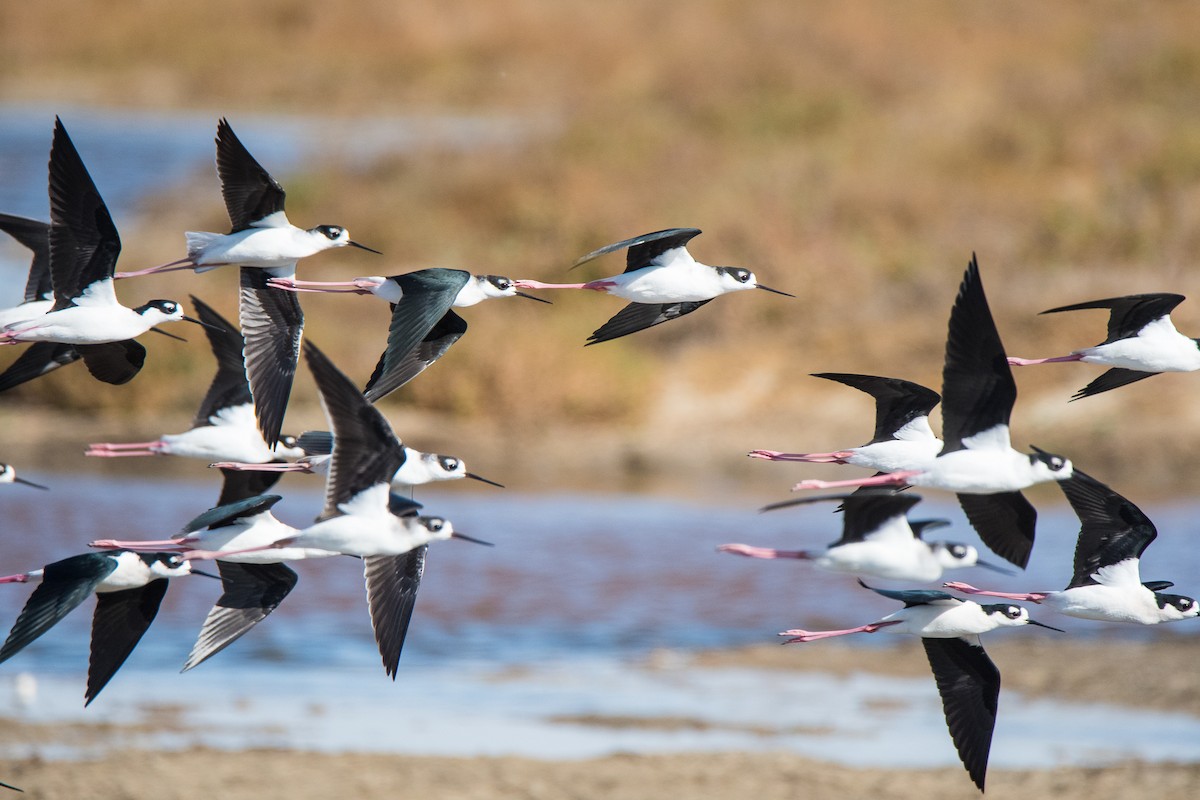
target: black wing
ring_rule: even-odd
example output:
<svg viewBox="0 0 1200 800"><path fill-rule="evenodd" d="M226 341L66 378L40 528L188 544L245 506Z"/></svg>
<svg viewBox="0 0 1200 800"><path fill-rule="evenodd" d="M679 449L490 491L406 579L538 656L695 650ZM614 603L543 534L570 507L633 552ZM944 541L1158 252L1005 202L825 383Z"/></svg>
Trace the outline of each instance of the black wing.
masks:
<svg viewBox="0 0 1200 800"><path fill-rule="evenodd" d="M946 592L938 590L921 589L905 590L892 590L875 588L858 579L859 585L883 596L904 603L905 607L909 607L947 601L962 603L962 600Z"/></svg>
<svg viewBox="0 0 1200 800"><path fill-rule="evenodd" d="M1159 373L1145 372L1120 368L1111 368L1095 379L1072 396L1071 401L1097 394L1148 378Z"/></svg>
<svg viewBox="0 0 1200 800"><path fill-rule="evenodd" d="M120 238L107 208L61 122L56 118L49 168L49 189L52 227L50 234L50 267L55 299L53 311L71 306L75 297L97 282L111 281L121 248Z"/></svg>
<svg viewBox="0 0 1200 800"><path fill-rule="evenodd" d="M298 574L283 564L248 564L218 561L217 566L222 579L223 593L209 613L182 671L190 670L227 647L268 616L292 590L298 581Z"/></svg>
<svg viewBox="0 0 1200 800"><path fill-rule="evenodd" d="M1034 542L1037 513L1035 509L1021 493L1018 491L983 495L973 494L957 494L958 500L970 523L985 544L998 556L1023 569L1026 567Z"/></svg>
<svg viewBox="0 0 1200 800"><path fill-rule="evenodd" d="M96 697L131 653L155 618L168 586L168 579L160 578L141 587L119 591L98 593L93 621L87 687L85 694L85 707Z"/></svg>
<svg viewBox="0 0 1200 800"><path fill-rule="evenodd" d="M842 507L844 511L843 530L841 538L830 547L864 541L865 537L876 531L890 519L905 516L907 512L921 500L920 496L911 493L899 494L892 492L856 492L842 497Z"/></svg>
<svg viewBox="0 0 1200 800"><path fill-rule="evenodd" d="M409 626L425 564L428 545L422 545L406 553L392 556L370 556L363 559L369 610L378 646L387 674L395 679L398 663Z"/></svg>
<svg viewBox="0 0 1200 800"><path fill-rule="evenodd" d="M326 503L321 519L342 513L338 506L370 487L388 483L406 459L403 446L382 414L365 398L342 372L314 345L306 343L304 348L306 359L316 381L335 442L326 483Z"/></svg>
<svg viewBox="0 0 1200 800"><path fill-rule="evenodd" d="M114 385L120 385L128 382L136 376L144 364L146 349L139 343L132 339L98 344L85 344L75 345L78 354L83 360L88 370L97 380Z"/></svg>
<svg viewBox="0 0 1200 800"><path fill-rule="evenodd" d="M266 284L271 274L265 269L242 267L240 271L240 322L245 342L244 353L245 369L259 427L265 441L273 446L279 439L299 356L304 323L304 316L295 293L273 288Z"/></svg>
<svg viewBox="0 0 1200 800"><path fill-rule="evenodd" d="M51 563L44 568L43 581L36 587L20 613L0 651L0 663L5 661L42 635L86 599L100 582L117 567L115 558L99 553L86 553Z"/></svg>
<svg viewBox="0 0 1200 800"><path fill-rule="evenodd" d="M1110 313L1107 329L1107 339L1101 344L1107 344L1122 339L1134 337L1148 324L1167 315L1185 299L1183 295L1167 293L1148 293L1090 301L1050 309L1041 313L1045 314L1084 309L1109 309Z"/></svg>
<svg viewBox="0 0 1200 800"><path fill-rule="evenodd" d="M416 330L397 330L397 321L407 329L409 321L397 320L397 311L403 306L403 299L395 308L391 315L392 325L388 333L388 343L362 393L373 403L389 395L420 374L446 353L467 331L467 321L449 309L414 343L412 338Z"/></svg>
<svg viewBox="0 0 1200 800"><path fill-rule="evenodd" d="M232 225L231 232L242 231L274 213L284 211L285 193L281 186L254 158L239 140L226 119L222 118L218 124L216 140L216 162L224 200Z"/></svg>
<svg viewBox="0 0 1200 800"><path fill-rule="evenodd" d="M1157 534L1154 524L1137 506L1102 483L1076 469L1071 478L1058 482L1081 523L1074 558L1074 574L1067 589L1097 583L1091 576L1099 569L1130 559L1139 559Z"/></svg>
<svg viewBox="0 0 1200 800"><path fill-rule="evenodd" d="M10 389L79 360L81 356L75 345L50 342L33 342L0 376L0 392Z"/></svg>
<svg viewBox="0 0 1200 800"><path fill-rule="evenodd" d="M1001 425L1007 426L1017 394L1016 384L985 296L976 258L974 254L962 281L950 318L943 374L943 454L961 449L963 439Z"/></svg>
<svg viewBox="0 0 1200 800"><path fill-rule="evenodd" d="M33 253L24 294L24 302L31 302L43 299L53 291L49 269L50 255L50 224L37 220L6 214L0 214L0 229L15 239Z"/></svg>
<svg viewBox="0 0 1200 800"><path fill-rule="evenodd" d="M900 379L855 374L833 373L813 373L814 377L835 381L867 393L875 399L876 411L874 436L868 444L893 440L895 432L916 418L928 415L941 399L938 393L921 385Z"/></svg>
<svg viewBox="0 0 1200 800"><path fill-rule="evenodd" d="M205 324L204 330L217 363L217 371L193 421L193 428L211 424L209 419L219 410L253 402L246 373L244 354L245 342L237 327L195 296L190 296L199 320Z"/></svg>
<svg viewBox="0 0 1200 800"><path fill-rule="evenodd" d="M222 468L221 471L224 477L222 489L217 502L217 506L222 506L263 494L274 486L281 478L283 473L266 471L250 470L233 470Z"/></svg>
<svg viewBox="0 0 1200 800"><path fill-rule="evenodd" d="M590 335L585 347L624 336L677 318L692 312L706 304L712 300L655 304L632 303L628 305Z"/></svg>
<svg viewBox="0 0 1200 800"><path fill-rule="evenodd" d="M689 228L675 228L653 232L604 246L576 260L571 268L577 267L602 255L628 247L626 273L649 266L662 254L675 248L684 247L692 238L701 233L701 229Z"/></svg>
<svg viewBox="0 0 1200 800"><path fill-rule="evenodd" d="M1001 675L980 644L978 638L973 636L970 640L957 638L921 638L941 697L948 728L961 760L975 785L983 792L987 766L998 706Z"/></svg>
<svg viewBox="0 0 1200 800"><path fill-rule="evenodd" d="M268 511L282 498L278 495L259 495L219 505L204 512L189 522L182 530L183 535L206 528L215 528L228 525L237 520Z"/></svg>
<svg viewBox="0 0 1200 800"><path fill-rule="evenodd" d="M332 433L325 431L304 431L297 439L296 444L304 451L305 455L327 455L332 453L334 441Z"/></svg>

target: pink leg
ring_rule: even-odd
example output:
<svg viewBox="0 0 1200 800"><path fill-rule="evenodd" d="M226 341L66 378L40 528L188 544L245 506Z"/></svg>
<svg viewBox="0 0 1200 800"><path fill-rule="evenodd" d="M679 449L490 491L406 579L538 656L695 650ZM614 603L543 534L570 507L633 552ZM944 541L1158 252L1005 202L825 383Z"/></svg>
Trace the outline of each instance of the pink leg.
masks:
<svg viewBox="0 0 1200 800"><path fill-rule="evenodd" d="M140 270L128 272L120 272L114 273L114 279L123 279L173 271L188 270L195 270L196 266L189 256L181 259L161 265ZM221 266L216 264L207 266Z"/></svg>
<svg viewBox="0 0 1200 800"><path fill-rule="evenodd" d="M176 539L132 541L109 539L99 539L88 543L89 547L101 549L121 549L136 552L159 552L165 549L178 550L186 549L195 540L189 538Z"/></svg>
<svg viewBox="0 0 1200 800"><path fill-rule="evenodd" d="M293 542L296 537L289 537L270 544L235 550L189 550L181 554L188 560L215 560L234 555L255 552L259 552L287 547Z"/></svg>
<svg viewBox="0 0 1200 800"><path fill-rule="evenodd" d="M268 280L268 284L274 288L297 292L325 292L367 294L371 294L373 289L378 288L380 282L363 279L356 279L352 281L331 282L309 281L303 281L285 277L273 277Z"/></svg>
<svg viewBox="0 0 1200 800"><path fill-rule="evenodd" d="M129 450L152 449L162 445L162 440L136 443L97 443L89 444L89 449L98 450Z"/></svg>
<svg viewBox="0 0 1200 800"><path fill-rule="evenodd" d="M952 581L944 583L942 587L967 594L996 597L1018 601L1040 603L1047 597L1049 593L1007 593L982 590L964 582Z"/></svg>
<svg viewBox="0 0 1200 800"><path fill-rule="evenodd" d="M835 463L844 464L849 457L854 454L850 451L837 451L825 453L788 453L770 450L753 450L748 453L749 457L772 461L783 461L814 463Z"/></svg>
<svg viewBox="0 0 1200 800"><path fill-rule="evenodd" d="M12 575L0 577L0 584L5 583L23 583L27 582L29 578L27 574L22 573L20 574Z"/></svg>
<svg viewBox="0 0 1200 800"><path fill-rule="evenodd" d="M545 283L534 280L513 280L513 286L519 289L593 289L599 291L606 291L609 285L615 285L615 283L599 281L587 283L557 284ZM608 285L604 286L595 285L601 283L607 283Z"/></svg>
<svg viewBox="0 0 1200 800"><path fill-rule="evenodd" d="M214 462L209 465L210 468L230 469L236 471L290 472L312 472L311 466L307 464L298 462L290 463L277 463L273 462L260 464L240 462Z"/></svg>
<svg viewBox="0 0 1200 800"><path fill-rule="evenodd" d="M731 553L754 558L767 559L793 558L809 560L813 557L805 551L789 551L758 547L742 544L725 544L717 547L718 552Z"/></svg>
<svg viewBox="0 0 1200 800"><path fill-rule="evenodd" d="M906 483L908 478L921 474L918 470L908 470L860 479L837 481L807 480L796 483L792 490L796 491L814 489L852 488L864 486L877 486L900 485Z"/></svg>
<svg viewBox="0 0 1200 800"><path fill-rule="evenodd" d="M164 451L155 450L125 451L87 450L84 455L91 457L111 458L132 457L140 457L166 455Z"/></svg>
<svg viewBox="0 0 1200 800"><path fill-rule="evenodd" d="M808 631L801 629L794 629L782 632L777 635L792 637L783 644L801 643L857 633L872 633L884 627L899 624L898 620L876 622L850 629L826 631Z"/></svg>
<svg viewBox="0 0 1200 800"><path fill-rule="evenodd" d="M1017 357L1008 357L1007 359L1009 366L1025 366L1049 363L1058 363L1080 361L1084 356L1079 353L1073 353L1067 356L1036 359L1028 359Z"/></svg>

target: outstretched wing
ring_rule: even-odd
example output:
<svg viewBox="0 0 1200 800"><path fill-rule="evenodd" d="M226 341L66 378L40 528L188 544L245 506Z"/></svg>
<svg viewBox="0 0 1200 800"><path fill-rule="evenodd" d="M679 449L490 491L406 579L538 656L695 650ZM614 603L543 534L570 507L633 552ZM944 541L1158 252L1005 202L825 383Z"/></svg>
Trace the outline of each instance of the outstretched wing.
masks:
<svg viewBox="0 0 1200 800"><path fill-rule="evenodd" d="M88 678L85 694L85 707L97 696L132 652L156 616L168 586L168 580L164 578L151 581L144 586L120 591L98 593L93 620Z"/></svg>
<svg viewBox="0 0 1200 800"><path fill-rule="evenodd" d="M1167 293L1148 293L1084 302L1050 309L1040 313L1045 314L1087 309L1110 309L1107 329L1107 338L1103 344L1135 336L1150 323L1167 315L1186 298L1182 295Z"/></svg>
<svg viewBox="0 0 1200 800"><path fill-rule="evenodd" d="M977 635L963 638L921 638L941 697L949 732L966 770L977 787L983 791L997 712L1000 683L999 672L984 650Z"/></svg>
<svg viewBox="0 0 1200 800"><path fill-rule="evenodd" d="M395 679L398 663L409 626L425 564L428 545L422 545L404 554L391 556L371 556L363 559L369 608L378 646L387 674Z"/></svg>
<svg viewBox="0 0 1200 800"><path fill-rule="evenodd" d="M218 561L217 566L221 576L223 593L211 609L183 668L186 672L215 655L238 639L273 612L299 581L297 574L284 564L252 564Z"/></svg>
<svg viewBox="0 0 1200 800"><path fill-rule="evenodd" d="M711 301L709 300L655 304L632 303L628 305L590 335L585 347L624 336L677 318L690 313Z"/></svg>
<svg viewBox="0 0 1200 800"><path fill-rule="evenodd" d="M216 161L223 196L232 227L231 232L242 231L277 213L284 212L285 192L281 186L254 158L240 141L226 119L222 118L218 124L216 140ZM287 225L286 216L280 222Z"/></svg>

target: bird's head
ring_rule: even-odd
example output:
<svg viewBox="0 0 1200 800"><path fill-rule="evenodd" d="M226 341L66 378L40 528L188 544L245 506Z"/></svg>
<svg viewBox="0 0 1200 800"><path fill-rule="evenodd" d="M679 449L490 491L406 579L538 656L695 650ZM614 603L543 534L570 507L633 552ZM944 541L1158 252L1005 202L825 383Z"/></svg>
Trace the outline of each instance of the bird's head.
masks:
<svg viewBox="0 0 1200 800"><path fill-rule="evenodd" d="M718 275L721 288L726 292L730 292L751 289L759 289L790 297L795 296L760 284L752 271L739 267L722 266L714 268Z"/></svg>
<svg viewBox="0 0 1200 800"><path fill-rule="evenodd" d="M348 232L344 227L337 225L319 225L309 230L309 231L317 240L321 249L327 249L346 246L348 245L374 253L381 254L380 252L350 239Z"/></svg>
<svg viewBox="0 0 1200 800"><path fill-rule="evenodd" d="M1200 606L1195 599L1186 596L1157 592L1153 595L1160 609L1160 615L1164 621L1173 621L1200 616Z"/></svg>
<svg viewBox="0 0 1200 800"><path fill-rule="evenodd" d="M1061 630L1033 620L1029 617L1028 612L1025 608L1012 604L987 604L980 607L996 627L1015 627L1025 625L1033 625L1061 632Z"/></svg>
<svg viewBox="0 0 1200 800"><path fill-rule="evenodd" d="M1029 455L1029 460L1038 481L1063 480L1070 478L1073 473L1073 466L1070 460L1062 456L1045 451L1035 446L1031 446L1035 453Z"/></svg>

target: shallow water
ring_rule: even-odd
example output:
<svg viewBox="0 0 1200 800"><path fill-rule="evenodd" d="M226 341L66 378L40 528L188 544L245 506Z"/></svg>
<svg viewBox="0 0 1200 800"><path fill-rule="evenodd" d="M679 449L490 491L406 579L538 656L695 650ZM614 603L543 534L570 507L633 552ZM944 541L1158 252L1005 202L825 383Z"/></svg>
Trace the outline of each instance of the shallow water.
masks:
<svg viewBox="0 0 1200 800"><path fill-rule="evenodd" d="M862 624L894 610L894 603L857 587L852 579L792 562L765 562L718 554L715 545L732 540L787 547L819 545L835 538L840 519L821 506L758 515L752 505L704 505L641 497L588 495L543 496L462 485L417 494L428 512L445 515L464 531L497 544L491 549L460 542L435 543L395 685L383 675L367 616L359 562L348 558L295 564L301 582L274 615L229 649L187 675L176 674L219 587L200 577L176 580L148 636L90 709L81 709L91 601L0 669L0 688L23 670L37 677L37 705L22 711L16 691L0 692L0 713L43 720L138 721L154 707L179 707L181 733L142 735L141 744L182 747L191 744L471 755L512 753L548 758L577 758L624 751L771 749L860 764L957 764L932 681L693 667L687 651L774 641L776 632L789 627ZM179 528L215 498L215 481L125 480L63 475L42 477L55 488L49 493L4 486L5 535L0 570L12 573L81 551L86 540L102 536L157 538ZM1029 702L1005 692L992 759L998 767L1097 762L1131 757L1200 760L1200 719L1046 701ZM1067 507L1043 510L1032 566L1026 575L1006 577L975 568L953 574L977 585L1018 590L1061 587L1069 576L1076 523ZM1145 577L1186 581L1200 566L1186 531L1189 508L1146 508L1163 532L1145 557ZM322 500L318 480L294 475L282 483L279 516L298 525L318 513ZM1034 615L1077 636L1144 636L1141 630L1068 619L1037 608ZM587 716L686 719L678 729L581 725L554 719ZM919 513L957 520L939 535L976 542L957 509L930 498L917 507ZM11 624L28 594L28 587L0 585L0 624ZM88 755L88 750L36 747L46 757ZM1055 635L1024 628L991 636ZM1196 625L1174 625L1173 635L1195 636Z"/></svg>

